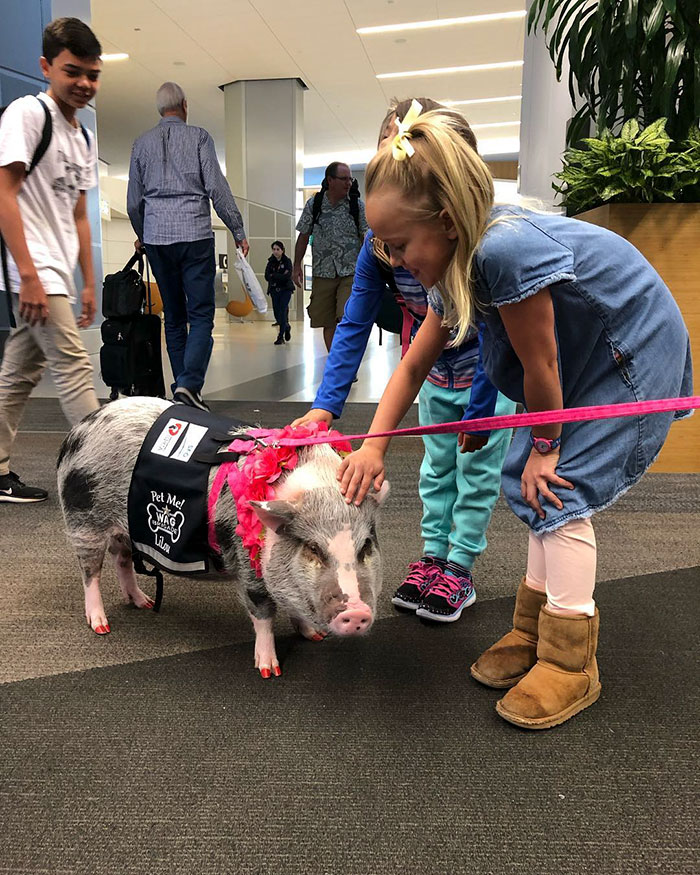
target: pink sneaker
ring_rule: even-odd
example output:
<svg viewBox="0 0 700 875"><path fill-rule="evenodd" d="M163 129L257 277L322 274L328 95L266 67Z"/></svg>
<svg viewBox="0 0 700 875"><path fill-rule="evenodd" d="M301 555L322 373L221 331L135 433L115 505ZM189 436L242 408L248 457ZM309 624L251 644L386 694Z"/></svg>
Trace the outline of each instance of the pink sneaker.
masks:
<svg viewBox="0 0 700 875"><path fill-rule="evenodd" d="M399 607L415 611L420 605L424 595L442 569L442 563L432 557L425 556L409 565L409 572L402 584L396 591L392 599L392 603Z"/></svg>
<svg viewBox="0 0 700 875"><path fill-rule="evenodd" d="M440 622L452 622L458 620L463 610L475 602L476 594L471 575L468 571L462 576L456 576L444 570L439 570L438 574L433 577L416 611L416 616Z"/></svg>

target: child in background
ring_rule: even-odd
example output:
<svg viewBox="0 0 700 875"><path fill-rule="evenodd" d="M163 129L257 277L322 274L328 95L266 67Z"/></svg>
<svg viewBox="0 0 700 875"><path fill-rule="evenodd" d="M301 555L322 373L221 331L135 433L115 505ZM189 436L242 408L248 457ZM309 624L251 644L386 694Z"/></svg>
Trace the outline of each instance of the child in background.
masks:
<svg viewBox="0 0 700 875"><path fill-rule="evenodd" d="M291 297L294 290L294 283L292 279L292 263L285 253L285 248L282 242L276 241L271 244L272 254L268 260L265 272L265 278L268 283L268 293L272 300L274 316L279 329L278 336L274 342L277 346L291 340L291 329L288 316L288 310Z"/></svg>
<svg viewBox="0 0 700 875"><path fill-rule="evenodd" d="M484 321L483 359L487 376L504 394L533 411L691 395L692 379L688 332L676 303L658 274L630 243L605 229L578 220L511 207L493 207L492 176L461 131L461 120L448 109L420 114L379 151L366 168L368 223L388 247L393 267L405 267L429 289L431 308L410 349L387 386L369 431L389 431L398 425L443 347L444 324L457 328L457 343L465 337L476 312ZM590 517L611 504L641 477L660 450L673 420L689 414L684 412L517 429L503 469L503 489L511 508L530 528L527 569L517 595L513 628L472 665L472 677L491 687L512 689L495 706L503 718L523 728L540 729L558 725L597 700L601 688L596 658L599 617L593 598L596 568L596 544ZM388 439L373 438L344 460L338 475L347 500L361 501L370 486L381 487Z"/></svg>
<svg viewBox="0 0 700 875"><path fill-rule="evenodd" d="M485 448L468 455L460 453L456 435L432 435L423 437L425 452L420 472L419 491L423 506L421 531L425 555L410 564L408 574L391 601L398 607L415 611L418 617L441 622L454 622L476 597L472 576L473 563L486 547L486 532L500 489L500 472L511 437L509 430L471 435L472 449ZM313 408L293 425L309 421L325 421L329 426L334 417L340 416L378 314L386 288L385 270L392 271L382 243L369 232L359 255L350 298L336 332ZM515 412L515 404L497 391L485 377L479 356L479 339L473 327L459 345L453 345L454 331L444 329L444 348L419 392L419 418L421 425ZM393 269L393 280L411 319L411 336L415 336L428 311L427 289L403 267ZM391 108L381 125L379 143L396 131L395 118L404 116L411 104L410 98ZM462 132L476 150L476 140L466 120L461 119ZM431 108L441 108L438 102L420 99Z"/></svg>

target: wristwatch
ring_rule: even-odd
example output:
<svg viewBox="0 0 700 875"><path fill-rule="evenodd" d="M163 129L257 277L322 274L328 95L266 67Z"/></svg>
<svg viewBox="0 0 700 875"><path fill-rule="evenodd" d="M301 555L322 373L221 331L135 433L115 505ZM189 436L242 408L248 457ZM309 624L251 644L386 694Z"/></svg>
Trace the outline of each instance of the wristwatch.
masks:
<svg viewBox="0 0 700 875"><path fill-rule="evenodd" d="M549 439L542 437L537 437L531 434L530 435L530 440L533 448L540 454L547 454L553 450L558 449L561 444L561 437L553 439Z"/></svg>

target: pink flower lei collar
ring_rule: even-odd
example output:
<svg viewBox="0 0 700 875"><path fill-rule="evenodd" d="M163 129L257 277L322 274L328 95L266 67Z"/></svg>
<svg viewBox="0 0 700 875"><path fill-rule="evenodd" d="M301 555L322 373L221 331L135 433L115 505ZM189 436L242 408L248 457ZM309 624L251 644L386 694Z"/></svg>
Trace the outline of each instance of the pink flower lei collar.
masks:
<svg viewBox="0 0 700 875"><path fill-rule="evenodd" d="M242 462L225 462L220 465L211 488L208 503L208 532L209 546L218 554L222 554L215 531L216 506L223 484L227 481L236 505L238 521L236 530L249 554L251 566L258 577L262 576L260 557L265 535L265 528L251 506L249 501L269 501L275 498L275 483L284 471L292 471L298 463L297 448L280 446L275 442L282 438L311 438L321 434L339 435L338 431L330 430L325 422L307 423L297 427L287 426L281 429L247 429L245 434L258 440L234 439L228 447L228 451L240 453L244 457ZM332 446L342 457L353 451L349 442L339 442Z"/></svg>

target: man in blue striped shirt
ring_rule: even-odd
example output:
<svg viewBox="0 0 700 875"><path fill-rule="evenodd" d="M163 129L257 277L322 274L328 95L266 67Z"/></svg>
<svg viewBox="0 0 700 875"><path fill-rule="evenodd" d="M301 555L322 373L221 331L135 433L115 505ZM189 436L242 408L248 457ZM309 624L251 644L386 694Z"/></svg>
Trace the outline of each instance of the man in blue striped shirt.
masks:
<svg viewBox="0 0 700 875"><path fill-rule="evenodd" d="M127 197L127 212L137 236L136 248L144 247L157 280L164 307L166 344L174 378L172 388L174 400L208 410L201 393L213 345L215 257L210 202L244 254L249 252L240 212L218 162L212 137L205 129L187 124L187 102L183 91L176 83L166 82L158 89L156 103L161 119L158 125L137 139L132 148Z"/></svg>

